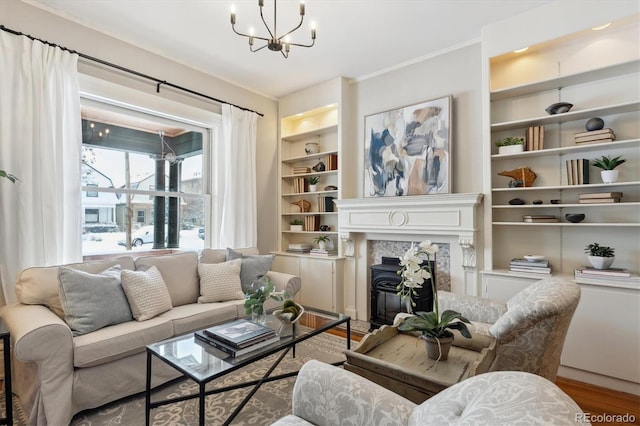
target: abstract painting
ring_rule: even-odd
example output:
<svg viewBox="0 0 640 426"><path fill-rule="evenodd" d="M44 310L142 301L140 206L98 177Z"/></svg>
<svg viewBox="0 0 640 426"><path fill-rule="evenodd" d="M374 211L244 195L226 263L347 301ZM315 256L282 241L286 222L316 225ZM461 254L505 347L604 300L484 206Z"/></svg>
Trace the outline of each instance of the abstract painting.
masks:
<svg viewBox="0 0 640 426"><path fill-rule="evenodd" d="M370 197L417 195L450 193L451 187L451 129L452 95L442 98L371 115L365 117L365 179L364 197Z"/></svg>

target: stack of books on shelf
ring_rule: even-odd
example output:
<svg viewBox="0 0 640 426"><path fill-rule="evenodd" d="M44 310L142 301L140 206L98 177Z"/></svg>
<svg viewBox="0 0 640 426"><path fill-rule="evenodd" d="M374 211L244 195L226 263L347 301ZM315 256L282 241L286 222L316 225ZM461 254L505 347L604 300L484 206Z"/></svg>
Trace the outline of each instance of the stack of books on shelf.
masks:
<svg viewBox="0 0 640 426"><path fill-rule="evenodd" d="M288 245L287 252L296 253L303 253L305 254L310 252L312 248L313 247L309 244L294 244L292 243Z"/></svg>
<svg viewBox="0 0 640 426"><path fill-rule="evenodd" d="M531 151L540 150L544 149L544 126L531 126L526 129L525 136L525 151Z"/></svg>
<svg viewBox="0 0 640 426"><path fill-rule="evenodd" d="M574 275L576 280L587 279L596 280L600 280L604 282L610 281L611 282L619 282L640 284L640 277L629 270L624 268L618 268L598 269L586 266L575 269Z"/></svg>
<svg viewBox="0 0 640 426"><path fill-rule="evenodd" d="M196 339L204 342L228 355L235 357L247 354L264 347L278 342L279 338L273 329L244 319L241 319L195 332Z"/></svg>
<svg viewBox="0 0 640 426"><path fill-rule="evenodd" d="M580 185L589 183L589 159L573 159L571 160L566 160L566 164L567 178L568 185Z"/></svg>
<svg viewBox="0 0 640 426"><path fill-rule="evenodd" d="M306 192L307 187L306 186L306 179L304 178L293 178L293 183L294 193L302 193Z"/></svg>
<svg viewBox="0 0 640 426"><path fill-rule="evenodd" d="M529 261L523 258L513 258L510 263L510 271L519 272L523 272L541 274L551 274L551 267L548 260L544 260Z"/></svg>
<svg viewBox="0 0 640 426"><path fill-rule="evenodd" d="M320 221L320 217L316 215L312 216L306 216L304 219L304 230L307 231L318 231L319 229Z"/></svg>
<svg viewBox="0 0 640 426"><path fill-rule="evenodd" d="M326 163L326 170L330 171L334 170L338 170L338 158L337 154L328 154L325 161Z"/></svg>
<svg viewBox="0 0 640 426"><path fill-rule="evenodd" d="M312 170L308 167L294 167L293 170L293 174L301 174L310 173L311 171Z"/></svg>
<svg viewBox="0 0 640 426"><path fill-rule="evenodd" d="M558 222L558 218L556 216L550 215L523 215L523 222L530 223L547 223Z"/></svg>
<svg viewBox="0 0 640 426"><path fill-rule="evenodd" d="M334 205L333 200L336 198L332 196L319 196L318 199L318 208L319 212L333 212L334 210Z"/></svg>
<svg viewBox="0 0 640 426"><path fill-rule="evenodd" d="M579 195L579 203L582 204L609 203L619 203L623 195L623 192L604 192L602 193L584 193Z"/></svg>
<svg viewBox="0 0 640 426"><path fill-rule="evenodd" d="M610 142L615 140L615 135L612 129L608 128L604 129L584 132L574 134L574 140L576 144L591 143Z"/></svg>
<svg viewBox="0 0 640 426"><path fill-rule="evenodd" d="M326 257L333 256L337 256L339 250L335 249L323 249L315 248L310 251L310 255L317 256L322 256Z"/></svg>

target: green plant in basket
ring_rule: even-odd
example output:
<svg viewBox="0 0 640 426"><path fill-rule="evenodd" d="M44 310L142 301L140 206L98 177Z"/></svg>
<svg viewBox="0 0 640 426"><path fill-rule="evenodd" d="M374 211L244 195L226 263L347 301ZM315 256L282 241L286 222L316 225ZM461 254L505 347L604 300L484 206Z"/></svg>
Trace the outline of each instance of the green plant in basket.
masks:
<svg viewBox="0 0 640 426"><path fill-rule="evenodd" d="M299 219L293 219L295 220L291 220L290 224L293 225L303 225L303 221Z"/></svg>
<svg viewBox="0 0 640 426"><path fill-rule="evenodd" d="M506 137L495 142L496 147L508 146L517 145L522 145L524 144L524 140L523 138L511 137Z"/></svg>
<svg viewBox="0 0 640 426"><path fill-rule="evenodd" d="M603 170L614 170L618 166L626 162L626 159L623 159L619 156L611 158L610 156L603 156L598 159L593 160L592 164L597 167Z"/></svg>
<svg viewBox="0 0 640 426"><path fill-rule="evenodd" d="M593 243L586 246L584 250L585 253L591 256L604 257L614 257L614 253L615 249L607 246L602 246L597 243Z"/></svg>

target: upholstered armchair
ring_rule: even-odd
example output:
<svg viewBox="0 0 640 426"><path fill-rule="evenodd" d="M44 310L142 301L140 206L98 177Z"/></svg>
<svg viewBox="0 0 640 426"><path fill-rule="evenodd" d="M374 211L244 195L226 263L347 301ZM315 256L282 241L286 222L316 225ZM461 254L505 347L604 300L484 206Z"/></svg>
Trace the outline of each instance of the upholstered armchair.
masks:
<svg viewBox="0 0 640 426"><path fill-rule="evenodd" d="M440 311L450 309L459 312L472 322L471 333L492 336L497 339L497 351L495 364L493 370L525 371L544 377L555 383L561 355L567 331L580 298L580 287L573 282L565 279L550 277L536 282L515 295L506 303L489 299L470 296L462 296L447 292L438 292ZM456 340L464 345L464 338L456 336Z"/></svg>
<svg viewBox="0 0 640 426"><path fill-rule="evenodd" d="M330 426L408 425L413 426L462 424L485 425L504 425L515 424L538 425L566 425L589 424L578 405L556 385L541 377L525 372L491 372L471 377L444 390L421 404L417 405L386 389L354 373L312 359L303 366L296 380L293 392L292 413L273 424L277 426L307 425Z"/></svg>

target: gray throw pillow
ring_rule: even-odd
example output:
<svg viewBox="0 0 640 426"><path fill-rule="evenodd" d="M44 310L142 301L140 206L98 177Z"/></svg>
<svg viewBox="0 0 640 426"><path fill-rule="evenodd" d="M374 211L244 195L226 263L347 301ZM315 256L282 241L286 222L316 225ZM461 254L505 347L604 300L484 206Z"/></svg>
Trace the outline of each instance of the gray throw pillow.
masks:
<svg viewBox="0 0 640 426"><path fill-rule="evenodd" d="M252 283L260 278L270 271L275 257L274 255L245 255L237 251L227 247L227 261L238 259L242 259L240 278L243 292L246 293L250 290Z"/></svg>
<svg viewBox="0 0 640 426"><path fill-rule="evenodd" d="M133 320L129 305L121 284L121 270L119 265L110 268L98 274L93 274L60 266L59 275L60 286L59 291L60 301L65 314L64 319L71 329L74 336L82 335L99 329L103 327Z"/></svg>

